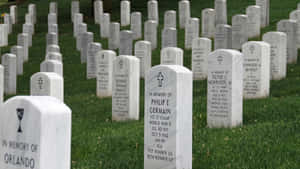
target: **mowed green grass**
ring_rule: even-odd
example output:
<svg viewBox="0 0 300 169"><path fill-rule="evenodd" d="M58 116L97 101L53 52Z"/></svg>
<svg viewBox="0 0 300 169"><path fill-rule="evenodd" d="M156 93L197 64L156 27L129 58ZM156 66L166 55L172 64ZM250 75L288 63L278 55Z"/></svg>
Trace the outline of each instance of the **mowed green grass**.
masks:
<svg viewBox="0 0 300 169"><path fill-rule="evenodd" d="M206 127L206 81L194 81L193 111L193 169L223 169L227 168L236 169L293 169L300 168L300 64L288 65L288 76L285 80L271 82L271 93L269 98L256 100L244 100L244 126L238 128L230 129L210 129ZM96 80L86 80L86 65L80 63L80 54L75 48L75 40L73 36L70 18L70 8L71 0L58 0L59 10L59 17L60 45L63 56L65 88L65 103L72 108L72 169L143 169L144 123L144 82L141 80L140 120L131 122L111 122L111 99L97 99L96 94ZM45 56L48 5L49 1L31 0L19 6L19 23L14 28L14 33L9 36L9 46L16 45L17 33L21 32L28 3L37 3L38 21L36 27L36 33L33 38L33 45L30 49L30 61L24 65L25 72L23 76L18 76L18 95L29 95L30 76L39 71L39 67ZM299 0L271 0L271 21L270 26L262 30L262 32L275 31L277 22L282 19L287 19L290 12L296 8ZM95 34L95 41L102 43L103 47L107 49L107 39L100 39L99 32L99 27L95 25L91 16L90 0L81 0L81 10L85 16L84 20L88 23L88 30ZM233 14L245 13L246 6L255 4L254 0L228 0L228 17L229 23ZM205 8L213 8L213 0L193 0L191 4L193 17L201 17L201 10ZM159 4L160 10L160 18L159 35L162 27L164 10L177 9L177 0L161 0ZM146 0L132 0L132 11L142 11L144 21L147 15ZM119 1L114 0L112 15L112 21L119 21ZM191 67L191 51L185 51L184 61L185 67ZM184 31L179 29L178 34L179 47L184 48ZM153 52L153 65L159 64L159 58L160 48ZM2 53L9 52L9 47L2 48ZM0 9L0 13L8 11L7 7ZM255 39L260 40L261 36Z"/></svg>

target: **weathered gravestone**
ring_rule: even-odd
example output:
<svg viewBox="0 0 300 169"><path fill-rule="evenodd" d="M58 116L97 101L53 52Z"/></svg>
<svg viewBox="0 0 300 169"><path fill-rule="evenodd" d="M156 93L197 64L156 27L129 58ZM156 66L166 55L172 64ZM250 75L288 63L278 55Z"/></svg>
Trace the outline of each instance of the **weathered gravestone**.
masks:
<svg viewBox="0 0 300 169"><path fill-rule="evenodd" d="M260 35L261 22L260 18L261 14L261 10L259 6L253 5L252 6L248 6L246 10L246 14L248 17L248 29L247 34L248 32L248 37L251 38L256 37Z"/></svg>
<svg viewBox="0 0 300 169"><path fill-rule="evenodd" d="M216 28L215 21L215 10L213 9L207 8L203 10L202 11L202 36L205 37L210 38L214 37L215 31L215 26Z"/></svg>
<svg viewBox="0 0 300 169"><path fill-rule="evenodd" d="M46 55L45 60L56 60L62 62L62 57L61 53L55 52L48 52Z"/></svg>
<svg viewBox="0 0 300 169"><path fill-rule="evenodd" d="M46 46L51 45L59 45L58 42L58 35L57 34L52 32L53 33L47 33L46 38Z"/></svg>
<svg viewBox="0 0 300 169"><path fill-rule="evenodd" d="M71 6L71 19L73 23L75 20L75 15L76 13L80 13L80 2L78 1L72 1Z"/></svg>
<svg viewBox="0 0 300 169"><path fill-rule="evenodd" d="M133 39L136 40L141 38L142 36L142 16L141 12L133 12L131 15L131 30L133 33Z"/></svg>
<svg viewBox="0 0 300 169"><path fill-rule="evenodd" d="M241 53L235 50L223 49L218 49L210 54L208 58L208 69L207 92L207 123L208 127L213 128L230 127L234 127L242 125L243 117L243 57Z"/></svg>
<svg viewBox="0 0 300 169"><path fill-rule="evenodd" d="M57 3L55 2L50 2L49 7L49 13L53 13L58 14L58 10Z"/></svg>
<svg viewBox="0 0 300 169"><path fill-rule="evenodd" d="M135 44L135 52L134 56L136 56L140 61L140 75L143 79L144 78L148 71L151 69L152 65L152 56L151 43L147 41L137 41Z"/></svg>
<svg viewBox="0 0 300 169"><path fill-rule="evenodd" d="M77 14L74 14L74 19L73 23L74 21L73 26L73 36L75 37L79 36L78 35L79 24L83 23L83 14L79 13L75 13Z"/></svg>
<svg viewBox="0 0 300 169"><path fill-rule="evenodd" d="M97 0L95 1L94 2L94 19L96 24L100 24L102 19L102 16L104 12L103 11L103 4L102 0Z"/></svg>
<svg viewBox="0 0 300 169"><path fill-rule="evenodd" d="M199 37L199 19L197 18L192 18L188 19L188 20L186 24L185 33L185 49L191 49L192 47L192 43L193 39Z"/></svg>
<svg viewBox="0 0 300 169"><path fill-rule="evenodd" d="M11 95L16 94L16 90L17 90L16 86L17 82L17 70L16 66L17 64L17 60L16 55L12 54L4 54L2 57L2 62L1 62L4 68L4 93L8 95Z"/></svg>
<svg viewBox="0 0 300 169"><path fill-rule="evenodd" d="M212 49L212 42L210 39L206 38L196 38L193 40L192 53L192 65L193 79L196 80L203 80L207 78L207 63L208 55L211 53Z"/></svg>
<svg viewBox="0 0 300 169"><path fill-rule="evenodd" d="M168 48L163 48L161 51L161 53L160 64L165 65L179 65L183 66L183 50L179 48L175 47L166 47Z"/></svg>
<svg viewBox="0 0 300 169"><path fill-rule="evenodd" d="M26 13L25 16L25 24L34 24L33 18L32 14Z"/></svg>
<svg viewBox="0 0 300 169"><path fill-rule="evenodd" d="M166 28L164 28L162 32L162 48L169 47L177 47L177 32L176 28L170 27Z"/></svg>
<svg viewBox="0 0 300 169"><path fill-rule="evenodd" d="M232 19L232 48L237 50L241 49L243 44L248 41L248 37L247 32L248 28L247 23L248 25L248 16L244 15L234 15Z"/></svg>
<svg viewBox="0 0 300 169"><path fill-rule="evenodd" d="M297 28L296 32L297 36L297 48L300 48L300 10L295 10L290 13L290 18L291 20L295 20L297 23Z"/></svg>
<svg viewBox="0 0 300 169"><path fill-rule="evenodd" d="M82 34L87 32L87 24L83 23L82 23L78 25L76 41L76 47L78 51L81 51L81 40Z"/></svg>
<svg viewBox="0 0 300 169"><path fill-rule="evenodd" d="M94 34L91 32L84 32L86 33L82 33L81 36L81 63L86 63L87 61L88 45L94 41Z"/></svg>
<svg viewBox="0 0 300 169"><path fill-rule="evenodd" d="M214 45L214 49L231 49L232 47L232 27L229 25L220 24L216 26L215 34Z"/></svg>
<svg viewBox="0 0 300 169"><path fill-rule="evenodd" d="M121 55L116 58L113 62L113 66L112 99L112 120L116 121L135 120L139 120L139 104L140 82L139 78L140 78L139 72L140 62L136 57L132 56Z"/></svg>
<svg viewBox="0 0 300 169"><path fill-rule="evenodd" d="M122 30L120 33L120 42L119 51L119 55L132 55L133 41L133 35L132 31L126 30Z"/></svg>
<svg viewBox="0 0 300 169"><path fill-rule="evenodd" d="M270 46L268 43L264 42L251 41L246 43L245 43L242 48L243 56L243 70L244 68L243 74L244 78L243 83L243 94L244 98L248 99L261 98L268 97L269 95L270 83Z"/></svg>
<svg viewBox="0 0 300 169"><path fill-rule="evenodd" d="M40 71L43 72L53 72L61 76L62 78L63 76L63 66L62 62L61 62L57 60L46 60L42 62L40 66Z"/></svg>
<svg viewBox="0 0 300 169"><path fill-rule="evenodd" d="M57 45L48 45L46 48L46 54L50 52L53 52L60 53L60 47Z"/></svg>
<svg viewBox="0 0 300 169"><path fill-rule="evenodd" d="M1 131L0 132L1 146L0 159L1 157L0 167L4 169L39 169L43 168L46 169L54 168L61 169L69 169L71 166L71 110L62 102L55 98L47 96L17 96L5 102L3 110L0 115L1 119L0 124Z"/></svg>
<svg viewBox="0 0 300 169"><path fill-rule="evenodd" d="M28 50L29 44L29 40L28 36L30 36L26 33L20 33L22 34L18 34L17 43L18 46L22 46L24 51L23 54L24 52L24 60L22 61L27 62L29 59L29 54Z"/></svg>
<svg viewBox="0 0 300 169"><path fill-rule="evenodd" d="M145 85L145 123L144 127L145 131L144 145L144 169L160 169L164 168L181 169L192 169L192 119L193 87L192 72L183 66L175 65L160 65L152 68L146 77Z"/></svg>
<svg viewBox="0 0 300 169"><path fill-rule="evenodd" d="M5 24L0 24L0 47L3 47L8 45L8 38L7 25Z"/></svg>
<svg viewBox="0 0 300 169"><path fill-rule="evenodd" d="M89 43L88 47L87 56L87 79L97 78L96 77L96 54L102 49L102 45L99 43L98 43L92 42L94 43Z"/></svg>
<svg viewBox="0 0 300 169"><path fill-rule="evenodd" d="M215 7L216 17L215 21L216 25L221 24L227 24L227 1L225 0L215 0L215 5L214 3Z"/></svg>
<svg viewBox="0 0 300 169"><path fill-rule="evenodd" d="M271 56L270 67L270 72L271 80L280 80L286 77L287 69L287 37L285 33L281 32L269 32L263 35L263 41L269 43L271 47L271 51L270 58Z"/></svg>
<svg viewBox="0 0 300 169"><path fill-rule="evenodd" d="M176 15L176 11L174 10L169 10L165 12L164 17L164 27L165 29L168 28L172 27L170 28L175 28L176 30L177 26Z"/></svg>
<svg viewBox="0 0 300 169"><path fill-rule="evenodd" d="M181 29L185 29L186 24L190 18L191 17L190 14L191 16L190 7L190 2L187 0L182 0L178 2L179 10L179 25Z"/></svg>
<svg viewBox="0 0 300 169"><path fill-rule="evenodd" d="M108 41L108 43L109 49L114 50L118 49L120 44L120 24L117 22L113 22L111 23L110 24L110 35Z"/></svg>
<svg viewBox="0 0 300 169"><path fill-rule="evenodd" d="M12 24L14 24L18 23L18 10L16 9L18 9L16 5L12 5L11 7L10 5L10 13Z"/></svg>
<svg viewBox="0 0 300 169"><path fill-rule="evenodd" d="M1 110L4 99L4 68L0 63L0 108Z"/></svg>
<svg viewBox="0 0 300 169"><path fill-rule="evenodd" d="M48 72L39 72L32 75L30 83L30 92L32 96L51 96L56 98L59 100L63 101L64 99L64 86L63 77L57 74L58 73Z"/></svg>
<svg viewBox="0 0 300 169"><path fill-rule="evenodd" d="M287 63L291 64L293 63L297 63L298 52L297 47L297 25L296 21L292 20L282 20L277 23L277 31L283 32L287 34Z"/></svg>
<svg viewBox="0 0 300 169"><path fill-rule="evenodd" d="M17 75L21 75L23 74L23 70L24 56L24 50L22 46L18 46L16 45L17 46L12 46L12 47L10 52L15 55L16 55L17 63L17 67L16 65L17 71Z"/></svg>
<svg viewBox="0 0 300 169"><path fill-rule="evenodd" d="M256 5L260 6L261 10L261 27L265 27L269 25L269 21L270 9L270 0L256 0Z"/></svg>
<svg viewBox="0 0 300 169"><path fill-rule="evenodd" d="M48 16L48 25L55 24L57 24L57 14L55 13L49 13Z"/></svg>
<svg viewBox="0 0 300 169"><path fill-rule="evenodd" d="M120 11L121 17L120 17L121 19L121 26L126 26L130 25L130 1L124 0L122 0L121 3L121 13Z"/></svg>
<svg viewBox="0 0 300 169"><path fill-rule="evenodd" d="M158 2L155 0L150 0L147 2L148 16L148 20L153 20L157 22L158 24L159 22L159 15L158 6Z"/></svg>
<svg viewBox="0 0 300 169"><path fill-rule="evenodd" d="M98 97L101 98L110 97L112 96L112 92L113 70L113 63L116 58L116 54L114 51L110 50L102 50L96 54L96 71L97 87L96 92Z"/></svg>
<svg viewBox="0 0 300 169"><path fill-rule="evenodd" d="M153 50L157 48L157 29L158 23L156 21L152 20L149 20L145 22L144 27L144 40L149 41L151 44L151 46Z"/></svg>
<svg viewBox="0 0 300 169"><path fill-rule="evenodd" d="M101 37L103 38L108 38L110 34L110 15L109 13L105 13L102 15L101 30L100 29Z"/></svg>

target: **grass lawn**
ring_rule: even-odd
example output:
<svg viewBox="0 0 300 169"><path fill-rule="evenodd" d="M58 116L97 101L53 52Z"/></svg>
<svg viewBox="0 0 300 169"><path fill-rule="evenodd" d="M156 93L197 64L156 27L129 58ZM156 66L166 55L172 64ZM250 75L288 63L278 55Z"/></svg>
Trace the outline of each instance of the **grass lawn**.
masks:
<svg viewBox="0 0 300 169"><path fill-rule="evenodd" d="M206 81L194 81L193 116L193 169L223 169L227 168L236 169L293 169L300 168L300 63L288 66L288 76L285 80L271 82L271 94L269 98L256 100L244 100L244 124L241 128L227 129L207 129L206 124ZM63 56L65 88L65 102L73 110L72 121L72 169L143 169L144 105L144 82L141 80L140 120L133 122L111 122L111 99L97 99L96 94L96 80L86 80L86 64L80 64L80 54L76 49L75 40L73 36L70 18L70 8L71 0L57 0L59 7L59 17L60 45ZM39 71L40 64L45 57L45 51L47 26L48 0L30 0L18 7L19 13L19 24L14 26L14 33L9 36L9 46L16 45L17 34L21 32L28 3L36 3L37 7L38 19L36 27L36 33L33 38L33 45L30 49L29 62L24 65L24 75L18 77L18 95L29 95L30 76ZM300 0L271 0L270 26L266 28L261 32L275 31L277 22L282 19L287 19L291 11L297 8L297 4ZM95 41L101 42L103 47L107 49L107 39L100 39L99 32L99 27L95 25L91 16L90 0L81 0L81 11L85 16L84 20L88 23L88 30L95 33ZM228 12L229 22L234 14L245 13L246 6L255 4L255 0L228 0ZM214 8L213 0L192 0L192 17L201 17L201 10L205 8ZM161 32L163 18L163 12L170 9L177 9L177 0L159 0L160 16L159 36ZM146 0L132 0L132 11L142 11L144 21L147 15ZM119 1L114 0L112 16L112 21L119 21ZM153 66L160 63L160 48L153 52ZM184 61L186 67L191 67L191 51L186 50ZM179 29L178 36L179 47L184 48L184 31ZM9 51L10 47L1 48L2 54ZM0 7L0 13L8 11L7 7ZM261 40L261 37L255 39Z"/></svg>

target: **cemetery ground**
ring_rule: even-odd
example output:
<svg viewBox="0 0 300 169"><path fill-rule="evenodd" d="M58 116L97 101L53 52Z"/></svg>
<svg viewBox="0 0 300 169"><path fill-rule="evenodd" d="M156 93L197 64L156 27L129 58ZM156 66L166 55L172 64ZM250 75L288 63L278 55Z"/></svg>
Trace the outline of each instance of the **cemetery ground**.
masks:
<svg viewBox="0 0 300 169"><path fill-rule="evenodd" d="M284 169L300 168L300 63L288 66L288 77L283 80L271 82L271 95L266 99L244 100L243 126L231 129L210 129L206 127L206 81L195 81L193 95L193 169L222 169L226 168L241 169L277 168ZM144 156L144 81L141 79L140 120L131 122L111 122L111 99L100 99L96 97L96 80L86 80L86 65L80 63L80 54L76 49L75 39L73 37L70 15L71 0L58 0L59 43L63 55L65 92L65 102L72 110L72 169L83 169L142 169ZM40 63L44 60L45 54L48 6L50 1L29 0L18 7L19 17L19 23L14 26L14 33L9 36L9 46L16 44L17 34L22 31L22 22L23 24L28 3L35 3L37 7L38 20L36 26L36 33L33 37L33 45L30 49L29 60L24 66L24 76L18 76L18 95L30 95L30 77L40 69ZM298 0L271 0L270 15L270 25L262 30L262 34L268 31L276 31L276 24L279 20L288 18L291 11L297 8ZM95 24L91 12L91 5L89 0L82 0L80 4L81 11L85 16L84 20L88 25L88 31L95 32L95 42L101 42L103 49L107 49L107 39L100 39L99 26ZM227 5L229 23L233 14L244 13L247 6L255 4L255 0L229 0ZM213 8L214 4L213 0L198 0L191 2L191 11L193 17L201 17L201 10L205 8ZM159 1L160 23L158 35L160 35L163 21L163 12L172 9L177 9L177 1L171 0ZM132 5L132 11L142 11L144 22L147 15L146 0L133 0ZM114 0L112 15L112 21L119 21L119 1ZM185 50L184 57L184 66L191 68L191 51ZM160 63L160 48L153 52L152 66ZM178 30L178 46L184 49L184 30ZM1 48L1 54L9 52L10 47ZM0 13L8 12L7 7L0 7ZM260 36L253 40L261 40ZM157 45L160 46L160 36ZM6 99L12 97L7 95Z"/></svg>

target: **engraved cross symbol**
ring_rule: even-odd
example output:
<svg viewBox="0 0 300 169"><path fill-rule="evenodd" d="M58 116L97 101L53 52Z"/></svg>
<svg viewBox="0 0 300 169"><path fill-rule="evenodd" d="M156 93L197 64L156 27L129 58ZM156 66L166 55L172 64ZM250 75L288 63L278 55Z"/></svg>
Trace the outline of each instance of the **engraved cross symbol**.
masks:
<svg viewBox="0 0 300 169"><path fill-rule="evenodd" d="M41 76L38 80L39 89L41 90L42 89L43 81L42 77Z"/></svg>
<svg viewBox="0 0 300 169"><path fill-rule="evenodd" d="M217 60L219 63L220 65L223 61L223 57L222 56L218 56L217 59Z"/></svg>
<svg viewBox="0 0 300 169"><path fill-rule="evenodd" d="M250 49L251 54L253 54L255 49L256 48L252 45L251 44Z"/></svg>
<svg viewBox="0 0 300 169"><path fill-rule="evenodd" d="M123 69L123 60L120 60L119 63L120 69Z"/></svg>
<svg viewBox="0 0 300 169"><path fill-rule="evenodd" d="M17 131L18 133L22 133L21 122L23 118L24 113L24 109L23 108L19 108L15 111L17 111L17 115L19 122L19 126Z"/></svg>
<svg viewBox="0 0 300 169"><path fill-rule="evenodd" d="M162 73L163 72L159 72L157 76L158 83L158 87L162 87L162 82L163 84L164 77Z"/></svg>

